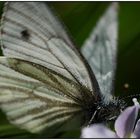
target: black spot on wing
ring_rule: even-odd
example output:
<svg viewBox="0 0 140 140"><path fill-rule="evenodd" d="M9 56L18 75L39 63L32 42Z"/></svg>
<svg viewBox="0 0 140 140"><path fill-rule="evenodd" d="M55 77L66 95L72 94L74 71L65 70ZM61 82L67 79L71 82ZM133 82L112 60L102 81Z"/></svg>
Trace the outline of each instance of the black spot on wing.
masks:
<svg viewBox="0 0 140 140"><path fill-rule="evenodd" d="M99 36L96 34L94 39L93 42L96 43L99 41Z"/></svg>
<svg viewBox="0 0 140 140"><path fill-rule="evenodd" d="M29 31L28 30L25 30L21 31L21 37L25 40L29 40L30 36Z"/></svg>

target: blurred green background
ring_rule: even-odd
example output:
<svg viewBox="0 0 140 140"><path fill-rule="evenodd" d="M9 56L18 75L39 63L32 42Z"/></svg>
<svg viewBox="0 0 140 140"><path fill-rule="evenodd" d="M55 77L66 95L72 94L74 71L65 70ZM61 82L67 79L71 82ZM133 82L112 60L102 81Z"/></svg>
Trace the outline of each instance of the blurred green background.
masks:
<svg viewBox="0 0 140 140"><path fill-rule="evenodd" d="M118 49L118 54L117 67L115 89L115 95L120 96L125 96L135 94L140 94L140 2L120 2L119 17L119 26ZM59 16L66 26L72 37L74 41L80 49L84 41L88 36L92 28L93 28L100 17L103 14L110 3L108 2L49 2L50 5L52 5L56 12ZM0 115L0 137L21 138L36 138L41 136L36 135L32 135L16 128L8 124L7 120L6 122L6 118L1 112ZM72 132L69 134L64 134L54 137L67 137L71 138L78 137L79 133L80 132ZM0 13L2 13L3 3L4 2L0 2ZM129 85L128 89L124 87L125 83Z"/></svg>

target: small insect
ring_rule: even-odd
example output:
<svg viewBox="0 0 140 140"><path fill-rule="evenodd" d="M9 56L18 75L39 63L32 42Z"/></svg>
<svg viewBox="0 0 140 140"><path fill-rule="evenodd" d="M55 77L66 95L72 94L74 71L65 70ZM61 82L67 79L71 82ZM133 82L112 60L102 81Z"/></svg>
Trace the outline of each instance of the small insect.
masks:
<svg viewBox="0 0 140 140"><path fill-rule="evenodd" d="M121 101L116 99L112 94L113 90L113 85L116 63L117 21L117 3L111 5L98 23L96 27L84 44L82 48L82 53L76 48L61 24L57 18L52 13L48 6L41 2L7 2L5 6L1 22L1 28L4 34L1 34L1 39L2 49L4 56L0 58L0 107L6 114L9 121L20 128L33 133L38 133L44 131L47 133L51 132L52 133L79 128L90 125L90 124L110 120L113 118L117 117L120 112L122 106ZM93 39L96 34L98 35L98 39Z"/></svg>

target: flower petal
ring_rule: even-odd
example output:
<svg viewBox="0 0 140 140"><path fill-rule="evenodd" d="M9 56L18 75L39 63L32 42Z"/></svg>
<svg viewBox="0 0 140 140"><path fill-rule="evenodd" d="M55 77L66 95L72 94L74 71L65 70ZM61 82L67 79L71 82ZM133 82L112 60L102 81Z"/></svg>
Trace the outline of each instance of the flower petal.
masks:
<svg viewBox="0 0 140 140"><path fill-rule="evenodd" d="M101 124L95 124L89 127L83 128L82 131L81 138L118 138L116 134L112 131L103 125Z"/></svg>
<svg viewBox="0 0 140 140"><path fill-rule="evenodd" d="M134 136L132 137L136 138L140 138L140 118L137 123L133 134Z"/></svg>
<svg viewBox="0 0 140 140"><path fill-rule="evenodd" d="M115 122L115 128L117 135L121 138L129 138L134 128L135 122L138 114L139 106L137 105L135 105L131 107L127 107L119 116Z"/></svg>

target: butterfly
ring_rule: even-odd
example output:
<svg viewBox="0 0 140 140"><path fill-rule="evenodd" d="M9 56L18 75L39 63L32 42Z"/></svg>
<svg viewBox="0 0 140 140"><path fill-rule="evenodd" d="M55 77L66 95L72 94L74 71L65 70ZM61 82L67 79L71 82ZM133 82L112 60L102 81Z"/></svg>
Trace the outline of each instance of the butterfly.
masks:
<svg viewBox="0 0 140 140"><path fill-rule="evenodd" d="M13 124L22 129L24 129L32 133L39 133L44 131L47 133L53 133L56 131L60 131L78 128L89 125L96 122L100 122L110 120L118 115L120 112L121 105L119 100L116 100L112 94L113 90L113 83L116 66L117 26L117 4L112 4L108 9L96 26L95 30L93 30L90 36L85 42L82 48L81 52L77 49L69 37L67 32L56 16L53 14L48 5L42 2L9 2L4 5L4 10L1 22L1 46L4 56L0 56L0 107L7 116L8 120Z"/></svg>

